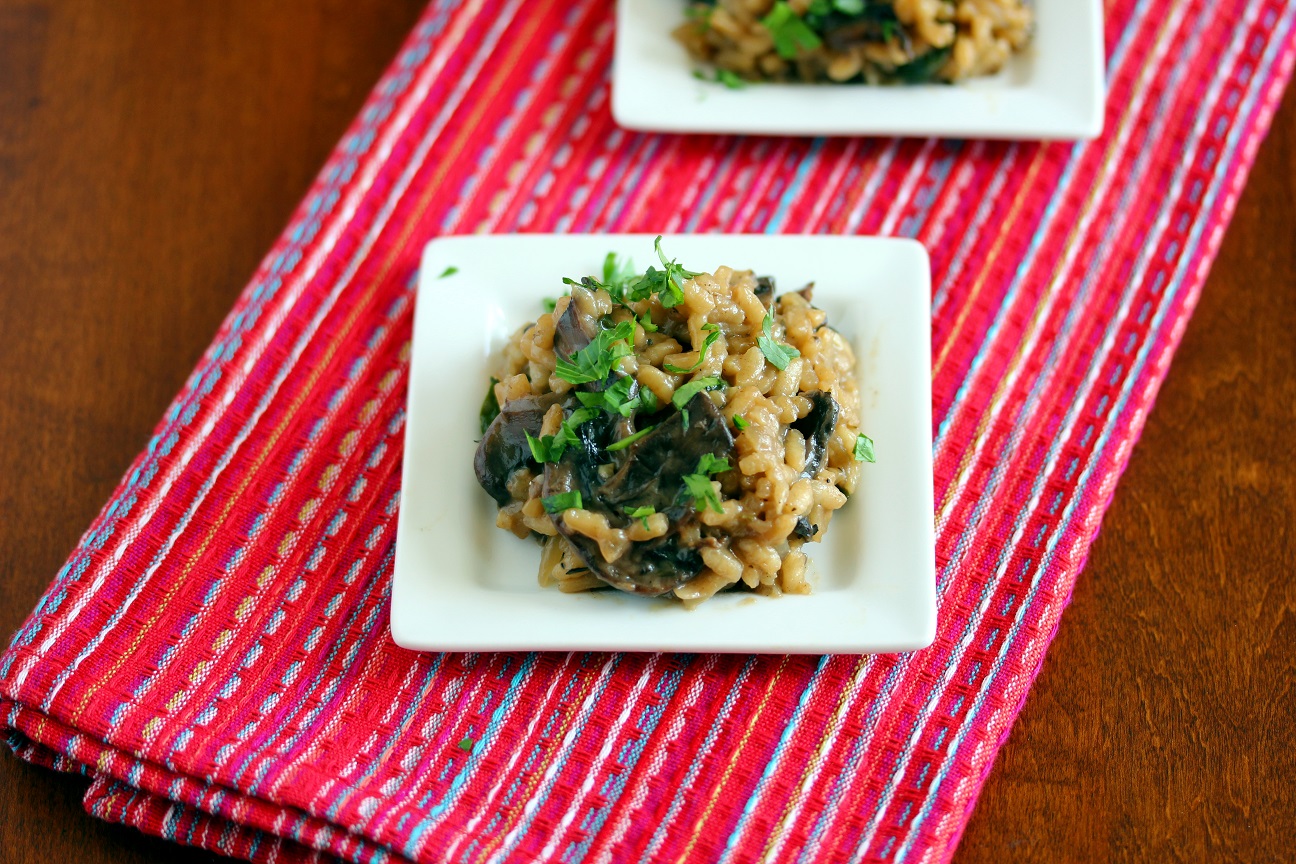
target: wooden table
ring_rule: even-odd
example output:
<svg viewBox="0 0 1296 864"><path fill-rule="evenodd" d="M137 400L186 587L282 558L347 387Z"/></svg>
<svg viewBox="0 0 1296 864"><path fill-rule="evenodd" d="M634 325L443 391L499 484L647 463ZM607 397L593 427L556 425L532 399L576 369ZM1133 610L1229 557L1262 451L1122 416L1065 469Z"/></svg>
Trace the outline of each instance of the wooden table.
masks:
<svg viewBox="0 0 1296 864"><path fill-rule="evenodd" d="M15 630L114 487L421 9L415 0L223 0L204 3L0 0L0 596L0 639ZM989 780L958 855L959 862L1149 860L1284 860L1296 854L1296 768L1291 741L1296 734L1296 262L1296 101L1289 97L1264 148L1210 281L1033 693ZM88 818L79 803L86 780L34 768L0 755L0 860L115 862L219 860Z"/></svg>

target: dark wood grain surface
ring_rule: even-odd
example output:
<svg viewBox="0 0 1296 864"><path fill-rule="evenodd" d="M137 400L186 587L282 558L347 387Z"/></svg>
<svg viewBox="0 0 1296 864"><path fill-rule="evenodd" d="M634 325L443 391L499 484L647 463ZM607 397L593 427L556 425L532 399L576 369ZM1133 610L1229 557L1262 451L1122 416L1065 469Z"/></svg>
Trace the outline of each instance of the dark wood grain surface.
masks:
<svg viewBox="0 0 1296 864"><path fill-rule="evenodd" d="M422 7L412 0L263 0L0 2L0 639L15 630L114 487ZM1296 857L1296 423L1296 100L1288 98L1260 157L1202 299L1032 694L994 769L959 851L957 861L1270 861ZM219 860L89 818L80 809L85 780L33 768L0 753L0 860L7 862L190 862Z"/></svg>

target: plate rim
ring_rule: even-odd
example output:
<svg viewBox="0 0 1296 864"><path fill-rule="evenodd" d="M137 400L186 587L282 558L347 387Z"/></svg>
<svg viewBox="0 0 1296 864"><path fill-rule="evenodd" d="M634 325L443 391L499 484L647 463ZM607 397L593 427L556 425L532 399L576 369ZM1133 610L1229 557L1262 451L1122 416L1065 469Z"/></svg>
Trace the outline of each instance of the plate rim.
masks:
<svg viewBox="0 0 1296 864"><path fill-rule="evenodd" d="M616 124L629 130L681 134L738 134L807 137L950 137L967 139L1069 141L1097 139L1105 126L1106 83L1103 0L1065 0L1080 8L1087 24L1079 55L1085 58L1084 104L1044 91L1009 88L980 91L966 85L911 85L918 90L955 96L936 100L945 108L954 107L954 112L933 109L922 119L872 121L869 112L824 109L814 122L767 122L761 118L775 113L754 111L750 121L726 122L722 113L700 111L695 114L685 111L669 114L643 107L627 85L627 65L633 5L644 2L677 2L673 0L617 0L611 90L611 113ZM997 100L1023 103L1006 118L977 121L958 118L960 102L978 92L995 92ZM852 108L859 91L820 84L759 84L758 88L775 88L774 92L812 88L829 93L830 108ZM721 85L700 83L722 99L726 95ZM671 41L667 32L660 39Z"/></svg>
<svg viewBox="0 0 1296 864"><path fill-rule="evenodd" d="M892 640L824 639L815 644L783 644L765 637L747 644L731 639L691 641L654 634L647 638L620 638L616 644L603 644L597 639L511 638L497 634L488 639L427 638L428 618L415 619L406 602L414 591L414 574L401 575L412 565L406 559L411 549L408 496L416 463L407 449L402 464L402 504L399 512L389 616L393 640L402 647L427 651L486 650L588 650L803 654L838 653L884 653L913 650L929 645L935 636L936 618L933 481L930 439L931 415L930 380L930 259L922 244L905 238L818 235L712 234L667 234L667 247L674 238L697 238L709 245L728 240L874 245L908 255L922 277L907 289L917 292L927 325L924 329L922 379L926 384L926 398L918 400L921 425L926 428L923 464L928 479L921 489L933 518L922 526L930 559L914 565L926 571L912 582L917 587L909 602L921 592L920 603L906 607L917 622L908 638ZM572 240L606 247L610 244L651 243L654 233L594 233L590 234L546 234L450 235L432 240L424 249L419 279L419 294L428 297L426 283L438 281L431 263L438 252L458 244L538 243L561 243ZM523 602L529 612L539 612L556 597L569 604L573 597L555 592L511 594L480 588L472 591L490 597L496 611ZM418 359L420 308L416 300L414 333L411 339L410 377L405 440L418 433L415 380L421 367ZM452 629L460 624L455 618L457 593L448 591L445 604L436 604L433 613L443 613L439 624ZM785 597L771 603L795 603L803 598ZM421 604L419 614L426 616L429 609Z"/></svg>

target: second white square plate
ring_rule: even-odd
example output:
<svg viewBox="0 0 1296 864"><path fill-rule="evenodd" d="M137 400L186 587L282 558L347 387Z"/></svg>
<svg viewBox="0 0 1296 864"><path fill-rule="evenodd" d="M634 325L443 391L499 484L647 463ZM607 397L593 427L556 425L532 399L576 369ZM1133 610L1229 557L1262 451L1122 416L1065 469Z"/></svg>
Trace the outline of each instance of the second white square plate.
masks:
<svg viewBox="0 0 1296 864"><path fill-rule="evenodd" d="M878 462L866 466L861 484L845 508L835 514L822 544L806 544L817 576L813 595L767 598L744 592L723 593L689 611L673 600L637 597L610 590L569 595L537 585L539 545L495 528L496 505L476 483L472 463L491 357L517 328L542 313L541 298L563 293L562 277L599 273L606 252L614 251L644 266L654 259L652 235L509 235L450 237L429 243L422 264L411 359L409 402L391 613L393 639L404 647L423 650L596 650L782 653L857 653L912 650L933 640L936 621L930 365L930 271L923 246L908 240L854 237L677 235L664 237L663 249L687 268L711 271L722 263L776 277L778 294L815 282L814 299L857 351L865 430L875 441Z"/></svg>
<svg viewBox="0 0 1296 864"><path fill-rule="evenodd" d="M693 77L696 65L670 34L684 19L685 0L618 0L612 104L615 121L626 128L649 131L794 135L905 136L1010 139L1089 139L1102 132L1105 96L1102 0L1034 0L1036 30L1030 46L1012 59L1000 74L955 85L886 86L810 84L755 84L735 90Z"/></svg>

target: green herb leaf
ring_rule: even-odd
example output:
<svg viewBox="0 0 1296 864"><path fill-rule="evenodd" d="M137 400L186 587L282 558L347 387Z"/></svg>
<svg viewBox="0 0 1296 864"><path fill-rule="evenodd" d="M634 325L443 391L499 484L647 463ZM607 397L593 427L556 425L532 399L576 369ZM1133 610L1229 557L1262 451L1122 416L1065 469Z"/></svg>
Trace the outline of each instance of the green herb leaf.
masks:
<svg viewBox="0 0 1296 864"><path fill-rule="evenodd" d="M458 267L452 265L446 267L445 270L441 272L437 278L440 279L446 278L454 275L460 271Z"/></svg>
<svg viewBox="0 0 1296 864"><path fill-rule="evenodd" d="M471 737L465 737L458 743L457 748L465 752L471 753L475 745L475 743Z"/></svg>
<svg viewBox="0 0 1296 864"><path fill-rule="evenodd" d="M874 450L874 443L871 438L861 433L857 436L853 451L854 460L872 463L876 462Z"/></svg>
<svg viewBox="0 0 1296 864"><path fill-rule="evenodd" d="M740 431L747 429L751 425L745 418L740 415L734 415L733 420L736 428Z"/></svg>
<svg viewBox="0 0 1296 864"><path fill-rule="evenodd" d="M802 50L813 50L822 44L819 37L791 8L784 0L777 0L771 11L761 22L769 32L773 40L777 53L785 59L795 60Z"/></svg>
<svg viewBox="0 0 1296 864"><path fill-rule="evenodd" d="M547 313L553 313L556 308L556 298L549 297L545 297L541 299L543 307Z"/></svg>
<svg viewBox="0 0 1296 864"><path fill-rule="evenodd" d="M641 395L630 396L635 387L635 380L627 375L621 377L602 392L576 392L577 397L584 406L603 410L628 418L642 403Z"/></svg>
<svg viewBox="0 0 1296 864"><path fill-rule="evenodd" d="M683 385L676 390L672 398L673 405L682 412L688 403L696 394L705 390L716 389L724 386L723 380L718 377L706 377L693 380Z"/></svg>
<svg viewBox="0 0 1296 864"><path fill-rule="evenodd" d="M730 470L731 466L727 458L718 458L712 454L707 453L702 455L698 464L697 473L707 475L714 475Z"/></svg>
<svg viewBox="0 0 1296 864"><path fill-rule="evenodd" d="M487 392L480 409L479 415L480 431L484 435L487 429L500 412L500 407L494 392L494 387L500 380L491 376Z"/></svg>
<svg viewBox="0 0 1296 864"><path fill-rule="evenodd" d="M681 477L688 494L692 497L696 511L700 512L710 508L716 513L723 514L723 508L718 494L709 476L705 474L686 474Z"/></svg>
<svg viewBox="0 0 1296 864"><path fill-rule="evenodd" d="M658 398L654 392L645 387L641 387L639 396L641 403L641 407L644 412L651 414L659 410L660 404Z"/></svg>
<svg viewBox="0 0 1296 864"><path fill-rule="evenodd" d="M757 343L761 351L769 362L781 371L786 369L792 359L800 356L799 351L791 346L777 341L772 336L772 313L767 313L762 325L762 335L758 338Z"/></svg>
<svg viewBox="0 0 1296 864"><path fill-rule="evenodd" d="M542 464L558 460L552 456L552 447L554 436L545 436L538 439L531 435L528 431L524 430L524 434L533 457L537 462Z"/></svg>
<svg viewBox="0 0 1296 864"><path fill-rule="evenodd" d="M736 90L745 88L750 83L731 70L723 68L717 68L709 75L707 71L700 69L694 69L693 76L697 79L705 82L721 84L729 89Z"/></svg>
<svg viewBox="0 0 1296 864"><path fill-rule="evenodd" d="M656 295L663 308L673 308L684 301L683 282L700 274L685 269L674 260L667 260L661 248L661 235L655 239L654 248L664 270L658 270L651 265L639 279L627 287L626 298L632 301L641 301Z"/></svg>
<svg viewBox="0 0 1296 864"><path fill-rule="evenodd" d="M564 512L569 509L583 509L583 503L579 490L570 491L542 498L542 504L548 514L554 515Z"/></svg>
<svg viewBox="0 0 1296 864"><path fill-rule="evenodd" d="M629 321L624 321L610 329L603 330L585 347L566 359L559 356L556 360L555 375L570 383L577 384L603 381L611 372L620 358L630 355L633 349L624 341L634 336L634 324Z"/></svg>
<svg viewBox="0 0 1296 864"><path fill-rule="evenodd" d="M620 303L624 303L625 294L629 286L637 276L632 259L626 258L623 262L615 252L608 252L603 264L603 280L604 286L614 300Z"/></svg>
<svg viewBox="0 0 1296 864"><path fill-rule="evenodd" d="M637 518L641 520L645 530L649 530L648 517L652 515L656 512L654 508L650 506L644 506L636 507L624 506L623 511L632 518Z"/></svg>
<svg viewBox="0 0 1296 864"><path fill-rule="evenodd" d="M636 317L636 319L645 332L657 332L659 328L651 319L651 314L645 313L644 315Z"/></svg>
<svg viewBox="0 0 1296 864"><path fill-rule="evenodd" d="M599 415L601 409L586 407L582 407L574 411L563 421L557 434L553 436L549 444L549 449L551 457L550 461L558 461L568 446L575 446L579 447L581 443L576 431L580 426Z"/></svg>
<svg viewBox="0 0 1296 864"><path fill-rule="evenodd" d="M601 408L583 407L572 412L562 423L557 434L544 436L537 439L524 429L524 433L530 450L534 459L541 464L559 461L569 446L580 446L580 440L576 430L585 423L599 415Z"/></svg>
<svg viewBox="0 0 1296 864"><path fill-rule="evenodd" d="M610 452L618 451L624 449L645 436L655 429L655 424L640 430L608 446L606 450Z"/></svg>
<svg viewBox="0 0 1296 864"><path fill-rule="evenodd" d="M708 349L720 336L720 327L715 324L710 323L702 325L702 330L707 333L699 350L698 359L690 368L679 368L667 363L663 367L665 371L674 374L686 374L696 371L705 360Z"/></svg>

